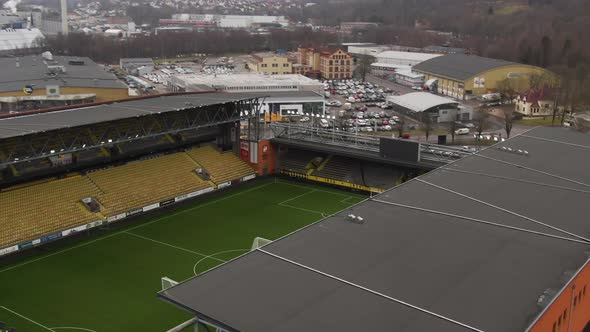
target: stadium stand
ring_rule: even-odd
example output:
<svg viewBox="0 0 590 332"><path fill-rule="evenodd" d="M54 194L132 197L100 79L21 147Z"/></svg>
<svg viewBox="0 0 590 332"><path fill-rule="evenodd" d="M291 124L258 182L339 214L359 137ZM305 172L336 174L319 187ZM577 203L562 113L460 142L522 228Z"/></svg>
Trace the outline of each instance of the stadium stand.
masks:
<svg viewBox="0 0 590 332"><path fill-rule="evenodd" d="M0 204L2 211L0 215L0 247L21 243L38 238L43 235L50 234L69 227L74 227L98 219L98 215L91 213L81 205L80 200L85 197L98 196L98 191L87 178L77 175L72 177L41 183L36 183L28 186L18 187L0 193Z"/></svg>
<svg viewBox="0 0 590 332"><path fill-rule="evenodd" d="M323 153L306 151L294 148L290 148L281 154L279 164L279 170L288 175L295 173L302 175L314 176L310 180L314 178L326 179L331 181L319 181L334 184L357 185L369 188L387 189L419 174L418 170L373 162L354 158L346 157Z"/></svg>
<svg viewBox="0 0 590 332"><path fill-rule="evenodd" d="M201 189L211 186L208 182L203 181L192 171L200 166L184 153L176 153L151 159L132 162L125 165L94 172L88 174L88 178L95 184L100 193L98 199L102 206L105 215L112 215L142 207L149 204Z"/></svg>
<svg viewBox="0 0 590 332"><path fill-rule="evenodd" d="M308 171L307 166L313 159L318 157L322 155L317 153L303 150L290 149L281 156L279 163L279 168L288 171L292 172L305 173Z"/></svg>
<svg viewBox="0 0 590 332"><path fill-rule="evenodd" d="M218 152L213 146L206 146L197 149L134 161L118 166L92 171L83 176L78 174L62 179L51 178L8 188L0 193L0 206L3 210L0 214L0 248L29 241L50 234L146 206L192 192L214 187L218 184L239 179L255 173L251 167L230 152ZM82 198L93 197L101 204L100 213L91 213L81 202ZM194 171L202 166L206 168L214 182L202 180Z"/></svg>
<svg viewBox="0 0 590 332"><path fill-rule="evenodd" d="M360 161L356 159L349 158L337 156L332 156L328 162L322 169L317 171L313 172L313 175L317 176L345 182L350 182L362 184L362 178L360 172Z"/></svg>
<svg viewBox="0 0 590 332"><path fill-rule="evenodd" d="M204 146L202 147L188 150L187 153L194 161L202 166L210 175L213 182L217 185L247 176L255 173L253 169L246 163L240 159L230 151L224 152L218 152L213 146Z"/></svg>

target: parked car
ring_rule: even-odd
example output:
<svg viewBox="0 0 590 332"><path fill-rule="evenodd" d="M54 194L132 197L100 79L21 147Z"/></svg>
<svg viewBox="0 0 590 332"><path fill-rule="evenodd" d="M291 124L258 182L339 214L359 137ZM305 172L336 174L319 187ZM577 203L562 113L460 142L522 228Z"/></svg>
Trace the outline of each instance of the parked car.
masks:
<svg viewBox="0 0 590 332"><path fill-rule="evenodd" d="M455 135L466 135L470 133L469 128L460 128L456 130L455 131Z"/></svg>

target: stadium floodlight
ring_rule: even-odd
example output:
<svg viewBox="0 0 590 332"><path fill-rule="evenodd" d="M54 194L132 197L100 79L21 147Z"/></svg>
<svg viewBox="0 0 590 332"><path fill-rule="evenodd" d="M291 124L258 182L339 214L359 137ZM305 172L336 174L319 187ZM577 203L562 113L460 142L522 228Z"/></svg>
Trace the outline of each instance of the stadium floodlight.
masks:
<svg viewBox="0 0 590 332"><path fill-rule="evenodd" d="M494 137L494 141L498 142L496 141L498 141L498 137Z"/></svg>
<svg viewBox="0 0 590 332"><path fill-rule="evenodd" d="M82 148L85 148L86 146L86 144L84 144L83 143Z"/></svg>
<svg viewBox="0 0 590 332"><path fill-rule="evenodd" d="M505 142L505 139L503 138L500 140L503 142Z"/></svg>
<svg viewBox="0 0 590 332"><path fill-rule="evenodd" d="M53 154L55 153L55 150L50 150L50 153Z"/></svg>
<svg viewBox="0 0 590 332"><path fill-rule="evenodd" d="M108 139L108 143L112 143L113 142L112 139Z"/></svg>

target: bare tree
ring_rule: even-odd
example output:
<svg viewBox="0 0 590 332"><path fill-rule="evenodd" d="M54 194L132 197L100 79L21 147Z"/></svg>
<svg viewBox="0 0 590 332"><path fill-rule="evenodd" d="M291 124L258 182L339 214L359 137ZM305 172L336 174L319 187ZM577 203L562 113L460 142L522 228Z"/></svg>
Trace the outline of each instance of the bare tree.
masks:
<svg viewBox="0 0 590 332"><path fill-rule="evenodd" d="M366 54L365 54L360 57L359 62L358 60L357 72L363 82L366 80L366 77L369 72L370 74L371 68L371 64L375 61L373 56Z"/></svg>
<svg viewBox="0 0 590 332"><path fill-rule="evenodd" d="M509 138L513 127L513 123L515 118L514 110L511 108L503 108L502 111L503 111L505 128L504 128L508 139Z"/></svg>
<svg viewBox="0 0 590 332"><path fill-rule="evenodd" d="M421 117L422 123L422 127L425 132L426 142L428 142L430 134L432 130L433 125L432 120L432 116L427 112L422 112Z"/></svg>
<svg viewBox="0 0 590 332"><path fill-rule="evenodd" d="M454 118L449 124L449 132L451 135L451 141L453 145L455 141L455 133L457 129L457 123Z"/></svg>
<svg viewBox="0 0 590 332"><path fill-rule="evenodd" d="M478 135L482 135L482 134L489 126L489 118L490 114L489 114L487 109L482 107L478 111L474 119L474 124Z"/></svg>

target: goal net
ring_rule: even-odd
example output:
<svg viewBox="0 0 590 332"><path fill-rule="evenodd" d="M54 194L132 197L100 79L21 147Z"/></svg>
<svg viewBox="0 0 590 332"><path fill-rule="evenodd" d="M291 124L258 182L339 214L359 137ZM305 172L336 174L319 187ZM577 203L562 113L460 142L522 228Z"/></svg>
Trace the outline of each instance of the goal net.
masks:
<svg viewBox="0 0 590 332"><path fill-rule="evenodd" d="M252 250L254 250L263 246L273 241L264 238L258 237L256 237L253 242L251 249Z"/></svg>
<svg viewBox="0 0 590 332"><path fill-rule="evenodd" d="M161 281L162 285L162 291L166 290L180 283L167 277L162 277Z"/></svg>

